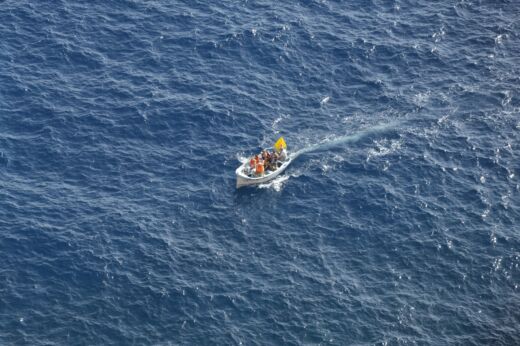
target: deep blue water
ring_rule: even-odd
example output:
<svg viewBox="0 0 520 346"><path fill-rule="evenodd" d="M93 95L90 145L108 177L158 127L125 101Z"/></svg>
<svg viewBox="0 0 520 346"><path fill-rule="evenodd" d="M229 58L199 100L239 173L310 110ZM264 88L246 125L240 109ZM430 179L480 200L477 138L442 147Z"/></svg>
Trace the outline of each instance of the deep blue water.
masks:
<svg viewBox="0 0 520 346"><path fill-rule="evenodd" d="M177 1L37 1L9 0L0 2L0 340L1 345L186 345L243 344L511 345L520 344L520 7L518 1L312 1ZM234 170L245 157L274 142L282 134L291 152L300 154L283 176L265 186L235 190Z"/></svg>

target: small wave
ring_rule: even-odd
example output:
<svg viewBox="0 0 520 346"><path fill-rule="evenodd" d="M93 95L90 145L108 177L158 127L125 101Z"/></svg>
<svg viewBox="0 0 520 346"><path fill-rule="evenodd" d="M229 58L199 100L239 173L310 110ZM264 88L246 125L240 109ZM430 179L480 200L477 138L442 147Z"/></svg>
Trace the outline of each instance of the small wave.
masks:
<svg viewBox="0 0 520 346"><path fill-rule="evenodd" d="M439 31L432 34L432 38L434 38L434 42L437 43L441 41L445 35L446 33L444 25L443 27L442 25Z"/></svg>
<svg viewBox="0 0 520 346"><path fill-rule="evenodd" d="M511 91L508 90L508 91L503 92L504 96L501 102L502 106L506 106L511 102L512 98Z"/></svg>
<svg viewBox="0 0 520 346"><path fill-rule="evenodd" d="M282 114L274 120L271 126L271 128L274 132L275 133L279 133L280 131L278 130L279 126L279 123L284 120L290 118L290 115L286 114Z"/></svg>

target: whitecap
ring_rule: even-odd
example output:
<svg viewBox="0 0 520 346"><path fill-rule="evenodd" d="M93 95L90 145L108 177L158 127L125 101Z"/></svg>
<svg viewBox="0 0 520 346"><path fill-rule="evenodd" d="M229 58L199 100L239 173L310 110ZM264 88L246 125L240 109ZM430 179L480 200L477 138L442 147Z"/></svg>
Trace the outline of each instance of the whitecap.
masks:
<svg viewBox="0 0 520 346"><path fill-rule="evenodd" d="M413 102L416 106L420 107L424 107L429 100L431 93L430 91L427 91L423 93L417 93L413 98Z"/></svg>
<svg viewBox="0 0 520 346"><path fill-rule="evenodd" d="M446 115L442 116L442 117L438 119L437 123L440 124L444 123L447 119L448 119L449 115Z"/></svg>
<svg viewBox="0 0 520 346"><path fill-rule="evenodd" d="M502 259L503 258L500 257L496 258L493 262L493 267L494 271L498 271L501 267L502 263Z"/></svg>
<svg viewBox="0 0 520 346"><path fill-rule="evenodd" d="M321 166L322 170L322 172L326 172L330 170L331 168L331 166L325 163L324 162Z"/></svg>
<svg viewBox="0 0 520 346"><path fill-rule="evenodd" d="M498 35L495 39L495 43L498 44L502 44L504 39L508 37L507 34L502 34Z"/></svg>
<svg viewBox="0 0 520 346"><path fill-rule="evenodd" d="M328 103L329 102L331 97L329 96L324 97L320 102L320 106L321 104L322 106Z"/></svg>

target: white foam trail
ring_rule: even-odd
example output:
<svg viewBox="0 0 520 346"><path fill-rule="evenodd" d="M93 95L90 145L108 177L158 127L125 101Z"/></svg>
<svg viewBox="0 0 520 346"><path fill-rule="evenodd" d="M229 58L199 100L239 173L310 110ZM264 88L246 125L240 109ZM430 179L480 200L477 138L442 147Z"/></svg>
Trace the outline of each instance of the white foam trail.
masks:
<svg viewBox="0 0 520 346"><path fill-rule="evenodd" d="M330 139L326 139L318 143L301 149L297 151L292 154L292 158L295 159L302 154L310 152L320 151L329 149L346 143L350 143L355 142L360 140L366 136L371 134L384 131L395 127L398 123L392 122L385 124L380 124L353 134L346 135Z"/></svg>
<svg viewBox="0 0 520 346"><path fill-rule="evenodd" d="M281 175L270 181L270 182L258 185L259 188L267 189L271 188L278 192L281 191L282 188L284 184L290 177L290 175Z"/></svg>
<svg viewBox="0 0 520 346"><path fill-rule="evenodd" d="M399 124L396 122L390 122L386 124L380 124L370 128L362 130L353 134L332 138L327 138L316 144L298 150L290 155L293 160L297 158L300 155L305 153L326 150L346 143L350 143L358 141L371 134L384 131L395 127ZM258 185L258 188L267 189L272 189L278 192L281 191L283 187L290 177L295 177L300 176L301 172L297 173L280 175L271 181ZM241 163L243 159L247 160L247 158L237 155L240 159ZM334 161L341 161L341 158L334 157ZM328 170L330 167L324 165L324 170Z"/></svg>

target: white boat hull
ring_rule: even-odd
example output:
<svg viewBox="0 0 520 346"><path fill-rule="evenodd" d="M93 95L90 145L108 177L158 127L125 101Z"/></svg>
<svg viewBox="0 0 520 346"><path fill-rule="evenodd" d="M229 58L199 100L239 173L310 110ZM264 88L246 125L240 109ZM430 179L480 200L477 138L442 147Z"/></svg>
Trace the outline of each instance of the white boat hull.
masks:
<svg viewBox="0 0 520 346"><path fill-rule="evenodd" d="M262 176L256 177L249 177L244 173L247 166L248 162L243 163L240 167L238 167L235 173L237 178L236 183L236 187L239 188L245 186L250 186L257 185L271 181L279 175L287 168L291 161L291 159L287 158L278 169Z"/></svg>

